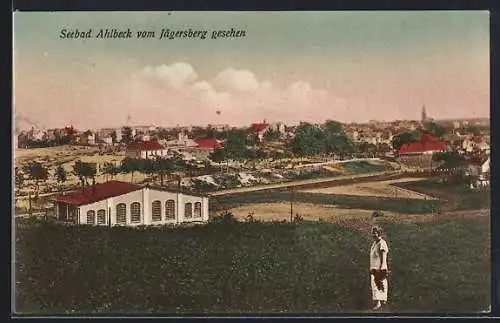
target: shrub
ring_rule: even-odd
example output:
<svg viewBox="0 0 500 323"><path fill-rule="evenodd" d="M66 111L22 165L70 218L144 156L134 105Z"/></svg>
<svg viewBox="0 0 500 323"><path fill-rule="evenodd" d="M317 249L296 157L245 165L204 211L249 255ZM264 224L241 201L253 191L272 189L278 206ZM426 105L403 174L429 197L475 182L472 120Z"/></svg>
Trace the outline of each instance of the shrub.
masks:
<svg viewBox="0 0 500 323"><path fill-rule="evenodd" d="M224 212L217 216L210 218L209 223L222 225L233 224L238 222L234 217L234 215L230 212L224 211L226 212Z"/></svg>

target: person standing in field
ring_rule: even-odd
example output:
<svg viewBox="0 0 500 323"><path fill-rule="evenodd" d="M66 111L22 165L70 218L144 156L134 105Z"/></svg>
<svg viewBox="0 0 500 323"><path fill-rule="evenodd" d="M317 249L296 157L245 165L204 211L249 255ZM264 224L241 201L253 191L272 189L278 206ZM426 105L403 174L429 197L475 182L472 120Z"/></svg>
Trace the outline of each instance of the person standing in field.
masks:
<svg viewBox="0 0 500 323"><path fill-rule="evenodd" d="M388 282L387 278L388 270L387 256L389 251L387 243L382 237L382 231L380 227L376 226L372 229L373 242L370 251L370 271L372 295L372 299L374 302L373 310L377 310L386 304L388 296Z"/></svg>

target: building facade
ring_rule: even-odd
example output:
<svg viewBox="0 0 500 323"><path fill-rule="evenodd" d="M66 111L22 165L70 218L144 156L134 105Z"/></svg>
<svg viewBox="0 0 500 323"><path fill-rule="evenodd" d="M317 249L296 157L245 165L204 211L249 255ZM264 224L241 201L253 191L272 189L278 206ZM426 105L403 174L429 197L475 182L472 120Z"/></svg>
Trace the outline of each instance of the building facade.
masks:
<svg viewBox="0 0 500 323"><path fill-rule="evenodd" d="M78 224L120 226L158 225L167 224L174 224L194 222L207 222L209 217L209 199L205 196L197 196L180 192L172 192L119 181L111 181L90 186L84 189L55 196L52 200L54 204L56 217L60 220Z"/></svg>

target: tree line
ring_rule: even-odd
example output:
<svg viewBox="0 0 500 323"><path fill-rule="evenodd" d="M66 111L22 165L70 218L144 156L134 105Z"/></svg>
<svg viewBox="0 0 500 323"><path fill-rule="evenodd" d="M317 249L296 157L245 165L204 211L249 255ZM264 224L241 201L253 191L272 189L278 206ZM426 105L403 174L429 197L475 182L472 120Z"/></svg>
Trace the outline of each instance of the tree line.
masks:
<svg viewBox="0 0 500 323"><path fill-rule="evenodd" d="M139 173L147 174L149 176L158 175L163 186L165 177L174 172L181 171L190 173L197 169L195 162L183 160L181 156L175 156L171 158L141 159L126 158L122 160L120 164L116 165L110 162L106 162L98 168L96 163L83 162L78 159L72 166L72 171L68 172L62 165L58 165L53 173L53 177L61 187L68 179L68 175L71 174L78 177L81 187L89 186L91 181L94 182L97 175L98 171L106 176L106 180L113 178L119 174L131 174L131 181L134 182L134 174ZM30 181L31 180L35 182L35 197L38 197L40 184L48 180L50 173L47 167L38 162L33 162L26 165L21 169L18 167L15 168L15 184L18 189L23 187L26 174Z"/></svg>

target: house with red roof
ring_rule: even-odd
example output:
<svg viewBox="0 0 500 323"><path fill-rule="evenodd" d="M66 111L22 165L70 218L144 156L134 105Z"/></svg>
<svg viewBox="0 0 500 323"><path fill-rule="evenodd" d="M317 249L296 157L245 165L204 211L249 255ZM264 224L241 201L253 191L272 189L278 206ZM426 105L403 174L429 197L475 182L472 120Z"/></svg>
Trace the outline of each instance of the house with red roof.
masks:
<svg viewBox="0 0 500 323"><path fill-rule="evenodd" d="M207 159L212 152L223 147L222 141L215 138L201 138L195 140L196 146L189 149L189 152L195 157L200 160L202 160Z"/></svg>
<svg viewBox="0 0 500 323"><path fill-rule="evenodd" d="M253 133L258 136L259 141L262 141L264 135L267 130L268 130L270 126L265 120L261 123L252 123L250 128Z"/></svg>
<svg viewBox="0 0 500 323"><path fill-rule="evenodd" d="M437 138L433 133L428 132L424 132L419 142L412 142L403 144L398 151L398 155L421 155L432 154L438 152L444 152L448 149L445 143Z"/></svg>
<svg viewBox="0 0 500 323"><path fill-rule="evenodd" d="M85 188L56 195L50 199L54 204L56 217L60 220L78 224L118 226L128 226L174 224L190 222L208 222L209 199L205 196L198 196L179 191L173 192L147 186L143 186L127 182L117 181L109 181L102 183L94 184Z"/></svg>
<svg viewBox="0 0 500 323"><path fill-rule="evenodd" d="M166 154L166 150L164 146L160 144L157 140L147 140L145 141L139 141L141 142L131 144L127 146L125 155L127 158L142 159L146 159L155 158L158 156L163 156Z"/></svg>

